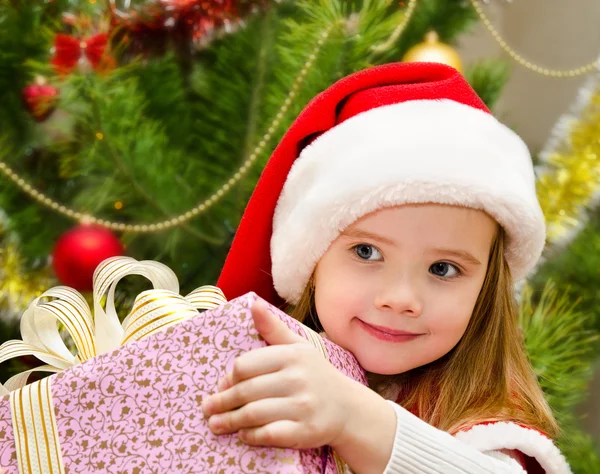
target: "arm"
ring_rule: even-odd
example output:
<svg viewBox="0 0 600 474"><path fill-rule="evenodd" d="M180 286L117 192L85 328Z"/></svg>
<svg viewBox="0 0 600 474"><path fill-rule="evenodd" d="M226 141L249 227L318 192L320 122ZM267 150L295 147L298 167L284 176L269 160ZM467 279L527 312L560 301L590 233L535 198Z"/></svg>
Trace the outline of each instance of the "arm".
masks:
<svg viewBox="0 0 600 474"><path fill-rule="evenodd" d="M504 474L521 474L526 471L510 456L487 455L461 442L449 434L431 426L398 405L389 402L393 407L397 416L397 427L395 435L393 451L383 474L393 474L405 472L417 463L420 467L422 473L433 474L454 472L468 474L481 474L485 473Z"/></svg>
<svg viewBox="0 0 600 474"><path fill-rule="evenodd" d="M428 474L454 473L473 474L495 473L500 474L521 474L525 472L510 456L487 455L465 444L446 433L431 426L395 403L387 401L366 387L355 384L347 400L353 400L352 413L342 434L331 445L356 474L391 474L413 472Z"/></svg>

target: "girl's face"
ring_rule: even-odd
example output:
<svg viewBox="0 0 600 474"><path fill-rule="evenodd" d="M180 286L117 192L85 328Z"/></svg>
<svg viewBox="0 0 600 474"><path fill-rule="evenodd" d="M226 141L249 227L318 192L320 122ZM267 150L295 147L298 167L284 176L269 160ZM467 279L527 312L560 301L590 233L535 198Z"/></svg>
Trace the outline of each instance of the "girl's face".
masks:
<svg viewBox="0 0 600 474"><path fill-rule="evenodd" d="M434 361L449 352L464 334L486 274L488 259L497 228L496 222L483 211L451 206L424 204L388 208L363 217L345 230L333 243L319 262L315 271L315 301L318 317L329 339L353 353L367 372L389 375L402 373Z"/></svg>

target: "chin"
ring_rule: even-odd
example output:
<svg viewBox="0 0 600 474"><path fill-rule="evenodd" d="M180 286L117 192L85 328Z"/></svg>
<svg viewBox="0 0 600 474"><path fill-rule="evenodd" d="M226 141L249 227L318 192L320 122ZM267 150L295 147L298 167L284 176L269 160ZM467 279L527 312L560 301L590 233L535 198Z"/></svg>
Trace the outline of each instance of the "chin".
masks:
<svg viewBox="0 0 600 474"><path fill-rule="evenodd" d="M391 363L386 363L371 357L362 357L356 356L359 363L364 370L370 373L381 375L397 375L408 371L414 368L416 368L405 364Z"/></svg>

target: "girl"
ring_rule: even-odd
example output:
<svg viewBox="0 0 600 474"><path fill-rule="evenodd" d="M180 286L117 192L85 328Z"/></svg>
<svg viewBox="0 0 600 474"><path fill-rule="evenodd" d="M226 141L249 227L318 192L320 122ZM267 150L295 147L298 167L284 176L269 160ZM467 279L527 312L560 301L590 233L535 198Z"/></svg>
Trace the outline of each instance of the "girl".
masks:
<svg viewBox="0 0 600 474"><path fill-rule="evenodd" d="M275 305L291 305L292 314L352 353L369 374L371 390L345 377L259 303L252 309L257 329L271 346L240 356L233 371L219 382L219 393L206 399L202 408L214 433L238 433L247 444L302 448L331 445L355 473L570 473L570 468L550 439L558 429L525 356L518 327L512 280L523 278L539 258L545 239L544 219L536 197L532 162L524 142L494 118L461 75L445 65L420 63L377 67L347 77L313 99L288 131L267 165L246 210L218 284L230 299L252 290Z"/></svg>

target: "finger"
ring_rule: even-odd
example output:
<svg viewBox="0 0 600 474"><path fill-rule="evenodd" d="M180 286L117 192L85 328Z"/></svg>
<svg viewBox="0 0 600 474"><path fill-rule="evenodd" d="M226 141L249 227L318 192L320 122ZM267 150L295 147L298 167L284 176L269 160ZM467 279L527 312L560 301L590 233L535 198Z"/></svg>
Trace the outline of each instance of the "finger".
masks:
<svg viewBox="0 0 600 474"><path fill-rule="evenodd" d="M288 398L267 398L250 403L236 410L211 416L208 421L209 427L214 434L228 434L236 432L241 429L251 429L260 427L276 421L291 419L294 414L294 407L290 403Z"/></svg>
<svg viewBox="0 0 600 474"><path fill-rule="evenodd" d="M252 307L252 315L256 329L268 344L273 345L301 343L307 343L306 340L294 332L278 317L269 310L266 304L263 300L257 300Z"/></svg>
<svg viewBox="0 0 600 474"><path fill-rule="evenodd" d="M286 379L278 373L273 373L252 378L241 382L228 389L205 398L202 403L202 410L205 416L209 416L227 412L237 409L249 403L263 399L279 397L283 397L289 395L293 389L293 384L286 383Z"/></svg>
<svg viewBox="0 0 600 474"><path fill-rule="evenodd" d="M295 361L297 356L297 348L292 345L281 345L277 346L268 346L252 350L245 353L235 359L232 369L218 382L217 387L220 392L242 381L247 380L262 375L279 371Z"/></svg>
<svg viewBox="0 0 600 474"><path fill-rule="evenodd" d="M298 430L299 424L293 421L287 420L279 420L260 427L240 430L238 434L241 440L246 444L254 446L262 446L301 449L302 447L300 439L298 436Z"/></svg>

